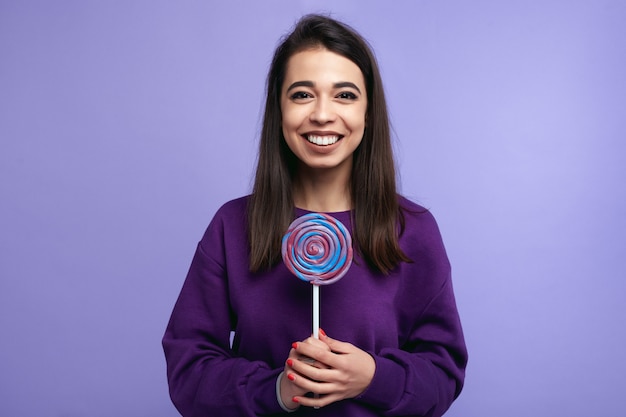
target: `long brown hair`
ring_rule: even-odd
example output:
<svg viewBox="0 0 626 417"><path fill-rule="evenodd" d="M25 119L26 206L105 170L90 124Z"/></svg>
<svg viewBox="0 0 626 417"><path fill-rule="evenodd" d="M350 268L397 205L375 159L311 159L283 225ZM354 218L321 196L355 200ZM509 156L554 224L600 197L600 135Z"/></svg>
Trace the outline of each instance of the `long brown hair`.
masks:
<svg viewBox="0 0 626 417"><path fill-rule="evenodd" d="M280 97L288 60L295 53L314 47L322 47L349 59L359 67L365 79L368 103L366 115L367 124L362 142L354 153L350 188L353 207L353 236L356 248L373 269L386 274L403 261L410 262L399 246L398 237L405 222L399 206L387 108L380 74L376 60L366 41L350 27L331 18L320 15L307 15L300 20L290 34L282 40L275 52L267 78L267 92L254 187L248 208L249 238L251 247L250 268L253 272L273 266L280 258L281 239L294 217L292 186L298 159L287 146L282 133Z"/></svg>

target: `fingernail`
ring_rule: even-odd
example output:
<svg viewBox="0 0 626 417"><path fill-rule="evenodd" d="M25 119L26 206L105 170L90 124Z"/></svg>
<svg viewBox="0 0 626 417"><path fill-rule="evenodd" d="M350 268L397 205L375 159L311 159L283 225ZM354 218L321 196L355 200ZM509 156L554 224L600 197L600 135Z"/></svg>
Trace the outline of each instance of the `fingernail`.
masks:
<svg viewBox="0 0 626 417"><path fill-rule="evenodd" d="M294 381L295 379L295 375L291 374L287 374L289 375L287 376L290 381Z"/></svg>
<svg viewBox="0 0 626 417"><path fill-rule="evenodd" d="M292 400L294 403L299 403L299 401L297 397L293 397Z"/></svg>
<svg viewBox="0 0 626 417"><path fill-rule="evenodd" d="M319 328L319 333L323 336L327 336L325 331L323 329Z"/></svg>
<svg viewBox="0 0 626 417"><path fill-rule="evenodd" d="M292 342L292 347L293 349L297 349L298 345L297 341L296 343L295 341L293 344Z"/></svg>
<svg viewBox="0 0 626 417"><path fill-rule="evenodd" d="M288 366L292 367L293 365L293 361L292 359L288 359L286 362Z"/></svg>

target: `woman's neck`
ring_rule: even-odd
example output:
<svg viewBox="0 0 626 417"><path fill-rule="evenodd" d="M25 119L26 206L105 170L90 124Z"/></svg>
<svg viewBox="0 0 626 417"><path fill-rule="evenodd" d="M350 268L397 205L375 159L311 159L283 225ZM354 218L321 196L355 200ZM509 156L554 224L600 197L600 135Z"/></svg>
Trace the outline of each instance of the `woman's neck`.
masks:
<svg viewBox="0 0 626 417"><path fill-rule="evenodd" d="M311 170L301 167L295 179L293 193L295 206L309 211L322 212L337 212L346 211L352 209L352 202L350 188L350 172L345 170L338 172L334 170Z"/></svg>

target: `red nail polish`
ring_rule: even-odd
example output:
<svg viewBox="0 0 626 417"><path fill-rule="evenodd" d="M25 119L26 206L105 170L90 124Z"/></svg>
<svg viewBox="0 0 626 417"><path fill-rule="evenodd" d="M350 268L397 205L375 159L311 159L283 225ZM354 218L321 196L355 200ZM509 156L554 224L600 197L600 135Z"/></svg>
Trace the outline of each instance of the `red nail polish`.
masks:
<svg viewBox="0 0 626 417"><path fill-rule="evenodd" d="M292 359L288 359L286 362L288 366L292 367L293 365L293 361Z"/></svg>
<svg viewBox="0 0 626 417"><path fill-rule="evenodd" d="M292 342L292 347L293 349L297 349L298 345L297 341L296 343L295 341L293 344Z"/></svg>
<svg viewBox="0 0 626 417"><path fill-rule="evenodd" d="M291 374L287 374L289 375L287 376L290 381L294 381L295 379L295 375Z"/></svg>
<svg viewBox="0 0 626 417"><path fill-rule="evenodd" d="M324 330L320 328L319 329L319 333L323 336L327 336Z"/></svg>
<svg viewBox="0 0 626 417"><path fill-rule="evenodd" d="M293 397L292 400L294 403L299 403L299 401L297 397Z"/></svg>

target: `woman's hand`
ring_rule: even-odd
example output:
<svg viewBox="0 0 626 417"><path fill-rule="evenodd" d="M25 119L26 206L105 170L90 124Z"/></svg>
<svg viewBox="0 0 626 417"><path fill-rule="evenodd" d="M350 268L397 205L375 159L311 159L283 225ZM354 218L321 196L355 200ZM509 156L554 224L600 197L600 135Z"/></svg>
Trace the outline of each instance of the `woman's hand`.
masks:
<svg viewBox="0 0 626 417"><path fill-rule="evenodd" d="M293 390L296 394L288 400L305 406L314 407L322 407L337 401L358 396L368 387L373 377L375 369L375 361L368 353L348 343L332 339L320 331L320 340L310 338L302 342L295 343L285 368L285 372L292 386L299 388ZM310 398L303 395L309 392L319 394L319 398Z"/></svg>
<svg viewBox="0 0 626 417"><path fill-rule="evenodd" d="M319 340L309 336L305 341L294 343L288 357L280 383L280 389L281 399L286 407L293 409L297 408L300 404L293 401L293 399L301 397L309 392L311 392L292 382L297 376L301 379L306 377L302 375L297 375L297 371L294 371L293 364L300 363L304 366L311 367L325 367L325 365L314 360L297 352L294 346L307 343L317 347L316 348L330 352L330 348L326 344Z"/></svg>

